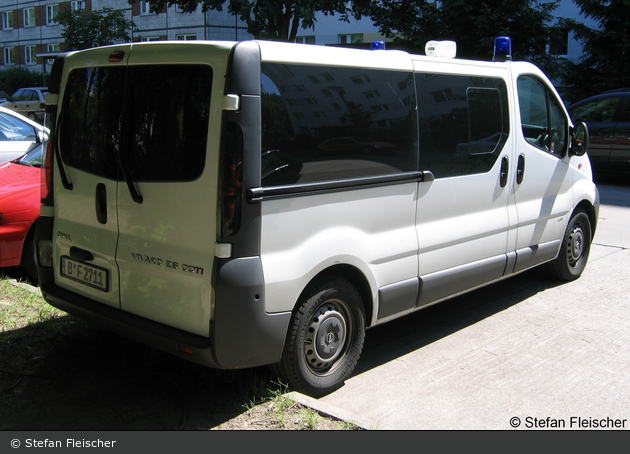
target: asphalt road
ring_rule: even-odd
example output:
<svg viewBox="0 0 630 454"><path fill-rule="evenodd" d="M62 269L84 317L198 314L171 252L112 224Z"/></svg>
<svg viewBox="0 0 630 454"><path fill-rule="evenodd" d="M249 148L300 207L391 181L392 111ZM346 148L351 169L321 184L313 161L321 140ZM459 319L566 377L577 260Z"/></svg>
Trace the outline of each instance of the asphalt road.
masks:
<svg viewBox="0 0 630 454"><path fill-rule="evenodd" d="M600 184L601 204L599 222L587 267L580 279L568 284L551 280L537 269L421 311L367 331L364 350L355 373L340 390L317 400L294 393L293 398L314 408L369 429L393 430L426 429L493 430L530 429L630 429L630 423L630 320L630 235L630 186Z"/></svg>

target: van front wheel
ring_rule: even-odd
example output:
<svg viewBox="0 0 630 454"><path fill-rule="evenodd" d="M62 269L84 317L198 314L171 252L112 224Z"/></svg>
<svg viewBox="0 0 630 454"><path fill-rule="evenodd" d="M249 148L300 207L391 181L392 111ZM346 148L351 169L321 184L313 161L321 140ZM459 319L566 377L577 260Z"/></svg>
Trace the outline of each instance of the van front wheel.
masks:
<svg viewBox="0 0 630 454"><path fill-rule="evenodd" d="M548 264L548 268L552 275L560 279L567 281L571 281L580 277L585 268L589 256L592 239L592 232L591 225L588 215L583 211L576 211L570 220L566 230L558 257L553 261Z"/></svg>
<svg viewBox="0 0 630 454"><path fill-rule="evenodd" d="M315 282L306 289L293 316L281 361L272 368L281 378L286 380L291 389L316 397L320 397L339 388L352 373L362 351L365 334L365 317L361 296L354 286L343 278L329 277Z"/></svg>

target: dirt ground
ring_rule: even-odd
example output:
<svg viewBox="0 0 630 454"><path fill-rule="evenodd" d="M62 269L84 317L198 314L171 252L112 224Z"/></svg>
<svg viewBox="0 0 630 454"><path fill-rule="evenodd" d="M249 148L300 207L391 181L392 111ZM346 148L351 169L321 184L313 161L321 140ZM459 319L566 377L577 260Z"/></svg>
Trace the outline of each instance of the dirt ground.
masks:
<svg viewBox="0 0 630 454"><path fill-rule="evenodd" d="M267 368L222 371L197 365L98 329L72 316L63 315L53 320L8 331L0 329L0 430L306 430L334 430L349 429L344 423L306 409L295 403L279 407L277 391L268 392L274 385ZM16 303L2 298L0 306Z"/></svg>

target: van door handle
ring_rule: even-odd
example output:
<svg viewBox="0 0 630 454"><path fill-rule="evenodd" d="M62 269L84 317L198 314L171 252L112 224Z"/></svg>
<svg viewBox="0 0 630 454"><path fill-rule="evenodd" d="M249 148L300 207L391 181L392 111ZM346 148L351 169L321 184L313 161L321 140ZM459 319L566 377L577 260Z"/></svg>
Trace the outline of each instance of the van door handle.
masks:
<svg viewBox="0 0 630 454"><path fill-rule="evenodd" d="M70 256L75 259L78 260L85 262L86 261L90 261L94 260L94 257L92 253L86 250L73 246L72 246L69 251Z"/></svg>
<svg viewBox="0 0 630 454"><path fill-rule="evenodd" d="M98 222L102 224L107 224L107 189L104 183L98 183L96 187L95 201L96 215Z"/></svg>
<svg viewBox="0 0 630 454"><path fill-rule="evenodd" d="M521 154L518 158L518 162L517 166L516 177L517 184L521 184L523 180L524 176L525 162L525 156Z"/></svg>
<svg viewBox="0 0 630 454"><path fill-rule="evenodd" d="M501 164L500 177L500 187L504 187L507 185L508 175L509 165L509 161L507 156L503 156Z"/></svg>

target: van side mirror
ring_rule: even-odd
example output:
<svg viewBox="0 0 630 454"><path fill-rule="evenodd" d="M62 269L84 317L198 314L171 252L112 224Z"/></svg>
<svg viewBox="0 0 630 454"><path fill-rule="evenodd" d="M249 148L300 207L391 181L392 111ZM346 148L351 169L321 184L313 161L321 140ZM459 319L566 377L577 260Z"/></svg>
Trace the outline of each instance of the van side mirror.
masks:
<svg viewBox="0 0 630 454"><path fill-rule="evenodd" d="M571 135L571 145L569 149L569 156L582 156L586 153L589 140L589 134L587 125L583 122L579 122L572 128Z"/></svg>

